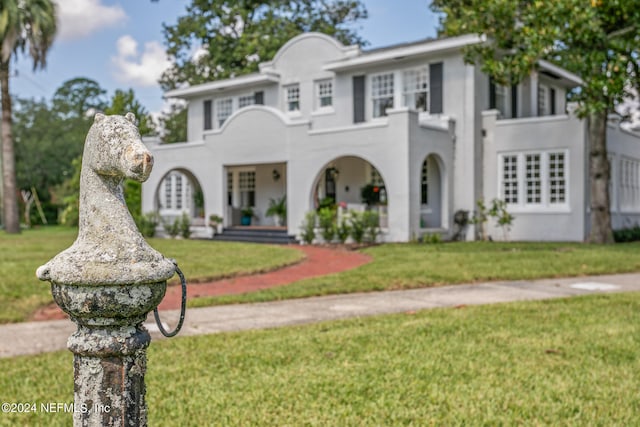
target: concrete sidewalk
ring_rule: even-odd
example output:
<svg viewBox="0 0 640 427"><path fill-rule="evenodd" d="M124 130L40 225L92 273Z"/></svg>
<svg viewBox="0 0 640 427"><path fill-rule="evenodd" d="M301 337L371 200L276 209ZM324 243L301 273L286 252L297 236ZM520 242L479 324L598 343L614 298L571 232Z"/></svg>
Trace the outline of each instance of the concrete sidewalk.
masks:
<svg viewBox="0 0 640 427"><path fill-rule="evenodd" d="M474 305L516 301L549 299L589 294L640 291L640 273L629 274L529 281L496 282L399 291L393 291L329 296L264 303L220 306L192 309L188 309L184 326L179 336L186 336L253 329L270 328L354 317L393 313L463 305ZM55 320L4 325L0 327L0 357L9 357L47 352L65 349L67 339L75 330L75 325L69 320ZM172 328L179 316L179 310L161 311L161 317L167 324L165 328ZM155 340L161 337L151 315L146 325Z"/></svg>

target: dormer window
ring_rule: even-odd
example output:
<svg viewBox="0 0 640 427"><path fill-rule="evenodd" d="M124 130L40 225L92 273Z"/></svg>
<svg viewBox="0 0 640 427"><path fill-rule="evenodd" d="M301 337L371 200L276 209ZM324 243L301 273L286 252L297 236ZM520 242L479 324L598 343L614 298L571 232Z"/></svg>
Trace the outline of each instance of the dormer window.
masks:
<svg viewBox="0 0 640 427"><path fill-rule="evenodd" d="M371 96L373 104L373 118L387 116L387 108L393 108L394 84L394 76L392 72L387 74L381 74L372 76L371 81Z"/></svg>
<svg viewBox="0 0 640 427"><path fill-rule="evenodd" d="M300 110L300 89L298 84L294 84L296 85L291 85L285 88L286 99L287 103L287 111L292 112L296 112Z"/></svg>
<svg viewBox="0 0 640 427"><path fill-rule="evenodd" d="M218 123L218 127L222 127L227 118L230 117L233 112L233 100L234 99L230 98L223 99L217 100L216 105L216 116Z"/></svg>
<svg viewBox="0 0 640 427"><path fill-rule="evenodd" d="M404 71L403 76L404 90L403 92L404 106L420 111L428 111L428 79L429 81L428 71L426 67Z"/></svg>

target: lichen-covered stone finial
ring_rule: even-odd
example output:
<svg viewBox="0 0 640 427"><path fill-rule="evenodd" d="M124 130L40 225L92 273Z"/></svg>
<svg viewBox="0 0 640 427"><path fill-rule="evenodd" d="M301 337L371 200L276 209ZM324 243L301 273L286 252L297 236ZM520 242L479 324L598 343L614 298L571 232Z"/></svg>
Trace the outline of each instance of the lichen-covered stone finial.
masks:
<svg viewBox="0 0 640 427"><path fill-rule="evenodd" d="M79 229L78 237L72 246L59 254L46 264L37 269L37 278L58 284L77 285L111 285L162 282L173 276L175 269L174 263L149 246L138 230L125 204L122 188L122 181L127 178L143 182L148 178L153 166L153 157L143 144L132 113L122 116L97 113L86 138L83 156L80 184Z"/></svg>

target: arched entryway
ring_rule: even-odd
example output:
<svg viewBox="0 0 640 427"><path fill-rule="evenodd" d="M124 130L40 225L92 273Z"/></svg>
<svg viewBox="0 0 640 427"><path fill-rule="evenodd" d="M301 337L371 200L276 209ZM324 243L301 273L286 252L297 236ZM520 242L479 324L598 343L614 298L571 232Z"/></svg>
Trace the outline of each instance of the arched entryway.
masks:
<svg viewBox="0 0 640 427"><path fill-rule="evenodd" d="M379 211L381 229L387 227L388 189L381 173L375 166L363 158L355 156L344 156L332 160L323 166L317 175L313 185L310 203L310 209L319 209L326 206L335 207L339 212L373 210Z"/></svg>
<svg viewBox="0 0 640 427"><path fill-rule="evenodd" d="M430 154L423 161L420 170L419 182L420 212L420 228L425 229L438 229L443 228L444 209L443 196L444 192L443 165L442 159L438 155Z"/></svg>

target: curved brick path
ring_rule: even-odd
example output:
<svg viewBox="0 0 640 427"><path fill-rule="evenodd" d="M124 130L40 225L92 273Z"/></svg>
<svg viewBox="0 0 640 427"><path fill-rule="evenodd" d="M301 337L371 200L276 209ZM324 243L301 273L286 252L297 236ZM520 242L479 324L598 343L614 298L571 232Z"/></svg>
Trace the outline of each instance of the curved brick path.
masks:
<svg viewBox="0 0 640 427"><path fill-rule="evenodd" d="M207 296L244 293L288 284L303 279L335 273L355 268L369 262L372 258L360 252L313 246L295 246L295 249L302 251L307 257L300 262L271 272L219 280L206 283L188 284L188 299ZM161 310L180 309L181 286L172 286L167 289L165 297L159 307ZM35 321L67 318L61 310L53 303L36 311L30 319Z"/></svg>

